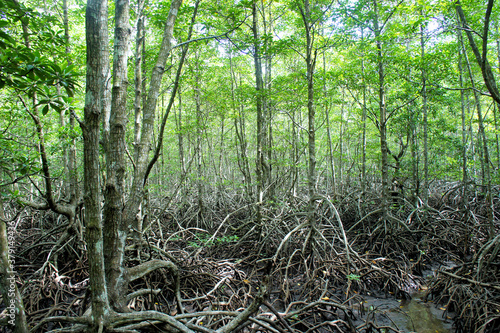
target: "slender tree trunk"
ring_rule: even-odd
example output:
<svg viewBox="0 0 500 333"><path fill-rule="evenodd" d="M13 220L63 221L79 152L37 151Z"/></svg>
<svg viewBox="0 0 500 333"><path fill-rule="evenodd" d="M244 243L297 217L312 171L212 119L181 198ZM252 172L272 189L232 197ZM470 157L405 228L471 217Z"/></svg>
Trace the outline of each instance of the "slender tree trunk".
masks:
<svg viewBox="0 0 500 333"><path fill-rule="evenodd" d="M365 67L365 63L364 61L365 55L363 50L361 62L361 71L363 83L362 90L363 95L362 106L362 164L361 181L362 193L364 194L366 191L367 180L366 177L366 128L367 113L366 100L366 86ZM364 40L364 31L365 30L361 29L361 37L362 43Z"/></svg>
<svg viewBox="0 0 500 333"><path fill-rule="evenodd" d="M313 23L311 23L311 12L309 0L304 0L304 6L299 8L302 19L304 25L306 41L306 50L305 59L306 63L307 97L308 123L308 127L307 131L308 135L308 191L309 198L308 209L308 214L309 232L306 240L304 243L304 250L307 252L311 251L311 246L314 241L317 230L315 217L316 187L316 142L315 137L316 133L315 124L314 76L316 60L316 52L313 53L314 38L313 31Z"/></svg>
<svg viewBox="0 0 500 333"><path fill-rule="evenodd" d="M418 139L418 118L416 110L416 107L412 104L410 114L411 140L411 147L410 147L412 159L412 175L413 191L412 195L413 203L418 207L418 200L420 193L420 182L419 171L420 157L418 153L419 148Z"/></svg>
<svg viewBox="0 0 500 333"><path fill-rule="evenodd" d="M342 91L342 97L339 127L339 144L338 142L339 152L338 168L339 176L339 187L340 193L344 193L344 185L346 182L344 178L344 134L345 130L344 113L345 112L344 91Z"/></svg>
<svg viewBox="0 0 500 333"><path fill-rule="evenodd" d="M273 53L269 51L272 46L272 42L267 37L264 41L264 47L265 51L263 56L264 62L265 74L263 80L264 95L263 96L263 107L264 129L264 136L263 149L265 156L263 165L264 169L264 181L267 188L266 191L266 196L271 199L274 197L274 183L272 177L273 144L272 139L272 112L271 108L272 102L270 93L272 84L272 59ZM273 21L271 17L271 11L269 6L269 21L266 17L266 13L264 3L262 0L262 17L264 34L272 36L273 32Z"/></svg>
<svg viewBox="0 0 500 333"><path fill-rule="evenodd" d="M298 195L297 191L299 180L299 170L298 166L300 161L299 150L299 145L300 135L295 125L296 119L296 110L294 107L292 110L292 125L291 123L292 131L291 129L292 135L292 146L293 148L291 152L292 168L292 182L291 191L293 196L295 197Z"/></svg>
<svg viewBox="0 0 500 333"><path fill-rule="evenodd" d="M223 184L224 180L223 173L223 156L225 151L225 145L224 147L225 139L224 141L225 135L225 114L223 113L220 117L220 126L221 130L220 135L220 143L218 163L217 174L217 201L216 203L218 207L223 208Z"/></svg>
<svg viewBox="0 0 500 333"><path fill-rule="evenodd" d="M328 97L326 85L326 80L324 80L323 83L324 102L325 108L325 113L327 128L327 133L329 153L329 164L332 180L332 194L334 198L337 196L336 190L336 181L335 166L335 162L333 154L333 146L331 134L330 114L330 110L328 101ZM326 78L326 65L325 52L323 52L323 74Z"/></svg>
<svg viewBox="0 0 500 333"><path fill-rule="evenodd" d="M429 192L428 155L428 131L427 108L427 76L424 65L422 67L421 77L422 79L422 103L423 125L423 146L424 169L423 200L426 204L428 201ZM421 39L420 37L421 47L421 59L424 64L425 58L425 29L422 24L420 27Z"/></svg>
<svg viewBox="0 0 500 333"><path fill-rule="evenodd" d="M473 89L479 125L478 132L478 138L481 142L481 157L482 179L482 185L487 205L487 217L490 239L494 238L494 225L492 189L492 185L489 152L487 143L487 139L484 127L484 120L483 118L480 100L480 96L475 86L472 70L466 53L464 44L462 42L462 49L467 66L471 82L471 86Z"/></svg>
<svg viewBox="0 0 500 333"><path fill-rule="evenodd" d="M247 153L247 145L245 123L245 118L244 107L241 103L237 104L235 93L237 82L237 78L235 77L232 54L231 51L229 59L231 78L231 97L232 107L235 113L237 113L234 119L235 131L236 139L239 144L238 161L239 168L243 176L243 183L245 187L246 194L249 200L254 201L253 197L252 182L250 170Z"/></svg>
<svg viewBox="0 0 500 333"><path fill-rule="evenodd" d="M139 225L140 221L135 218L144 196L144 186L146 181L146 177L150 170L148 161L150 148L153 141L153 135L155 119L155 113L160 90L161 80L165 70L165 66L172 48L173 34L173 29L182 0L174 0L171 5L165 24L165 29L159 53L151 75L150 83L146 102L143 106L143 112L140 141L138 145L139 155L136 161L136 166L128 199L125 204L123 213L125 227L130 228L136 232L142 229Z"/></svg>
<svg viewBox="0 0 500 333"><path fill-rule="evenodd" d="M135 49L134 84L135 88L134 92L135 96L134 103L134 163L138 158L139 153L138 150L138 143L140 139L142 106L143 96L143 64L144 42L144 22L145 18L143 13L144 5L144 0L137 0L137 15Z"/></svg>
<svg viewBox="0 0 500 333"><path fill-rule="evenodd" d="M197 179L196 183L197 189L198 217L201 220L203 220L204 209L203 200L203 184L202 177L203 179L202 168L202 137L203 135L202 126L203 128L202 119L201 101L200 92L201 87L200 84L199 54L196 54L195 59L195 85L193 91L194 95L193 95L196 108L196 131L195 156L197 167Z"/></svg>
<svg viewBox="0 0 500 333"><path fill-rule="evenodd" d="M264 92L262 70L260 39L258 28L258 17L256 1L253 1L252 8L252 18L253 16L252 26L254 49L253 57L256 83L255 82L256 98L257 124L257 149L256 163L257 197L258 204L257 207L257 220L256 222L259 228L261 228L262 221L261 204L264 199L265 181L265 160L264 147L266 139L266 129L264 107L264 100L263 96Z"/></svg>
<svg viewBox="0 0 500 333"><path fill-rule="evenodd" d="M383 54L383 47L381 39L380 41L381 31L379 26L378 5L377 0L373 0L374 12L373 23L376 42L377 54L378 90L379 104L379 122L378 124L380 136L381 154L381 165L382 187L382 208L383 214L382 218L385 224L387 222L388 208L388 190L389 192L388 183L388 157L387 134L387 127L385 93L385 78Z"/></svg>
<svg viewBox="0 0 500 333"><path fill-rule="evenodd" d="M103 240L101 214L101 204L99 180L100 169L99 164L99 125L100 119L106 105L106 88L109 70L109 54L107 50L108 40L107 22L108 12L106 0L91 0L87 1L86 16L87 69L86 80L86 97L84 111L84 124L82 128L84 144L84 168L85 234L89 267L90 288L92 307L93 331L102 330L110 310L108 300L103 255Z"/></svg>
<svg viewBox="0 0 500 333"><path fill-rule="evenodd" d="M468 201L468 192L467 190L468 186L467 157L467 139L466 116L465 95L464 88L462 56L463 56L462 47L463 43L461 31L457 31L457 34L459 47L458 51L459 55L458 63L460 91L461 111L462 140L463 149L462 150L462 180L463 184L462 199L462 205L466 208Z"/></svg>
<svg viewBox="0 0 500 333"><path fill-rule="evenodd" d="M109 143L106 153L106 182L104 194L105 200L103 211L104 225L103 231L104 241L104 255L109 302L114 309L120 312L128 311L123 296L127 291L127 281L123 279L126 269L122 261L124 248L128 230L122 220L122 213L124 206L124 180L126 168L126 162L125 158L126 150L125 136L127 123L127 91L128 81L127 77L128 69L128 44L131 32L129 24L129 0L118 0L115 5L115 23L112 100L110 119Z"/></svg>

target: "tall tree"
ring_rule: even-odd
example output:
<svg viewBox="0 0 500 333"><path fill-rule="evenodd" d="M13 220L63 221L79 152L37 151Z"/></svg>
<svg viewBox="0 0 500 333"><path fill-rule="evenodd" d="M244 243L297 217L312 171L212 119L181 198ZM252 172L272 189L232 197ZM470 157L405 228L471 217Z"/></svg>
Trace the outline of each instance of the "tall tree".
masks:
<svg viewBox="0 0 500 333"><path fill-rule="evenodd" d="M106 94L104 90L106 89L109 70L109 56L107 47L108 35L107 25L108 9L106 0L89 0L87 4L86 15L87 70L86 79L86 95L84 113L84 122L82 126L84 145L84 173L85 229L85 237L87 244L87 254L89 262L89 272L92 308L92 331L102 331L106 323L110 310L104 266L103 239L99 177L100 173L99 156L100 120L104 112Z"/></svg>

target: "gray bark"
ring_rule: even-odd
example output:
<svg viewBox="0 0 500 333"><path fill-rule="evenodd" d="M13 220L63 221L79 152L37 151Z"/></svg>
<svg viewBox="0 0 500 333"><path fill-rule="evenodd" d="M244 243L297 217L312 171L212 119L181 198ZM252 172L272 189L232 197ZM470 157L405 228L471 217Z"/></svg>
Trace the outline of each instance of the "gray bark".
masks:
<svg viewBox="0 0 500 333"><path fill-rule="evenodd" d="M106 148L106 181L104 195L105 199L103 211L104 223L103 229L104 243L104 257L109 301L112 308L120 312L127 311L124 296L127 290L127 282L123 277L127 271L123 264L124 248L128 229L121 219L124 206L124 180L126 168L126 162L125 158L126 150L125 136L127 123L127 114L126 110L128 78L127 74L129 43L131 32L129 24L129 0L118 0L115 5L115 27L113 61L113 82L110 121L109 144Z"/></svg>
<svg viewBox="0 0 500 333"><path fill-rule="evenodd" d="M89 267L93 328L96 331L103 328L110 310L108 300L104 267L102 226L100 206L101 202L99 180L100 169L99 164L99 128L100 118L106 103L104 99L108 76L109 56L107 49L108 42L107 21L107 0L90 0L87 3L86 18L87 65L86 84L86 97L84 111L84 123L82 127L84 144L84 167L85 235Z"/></svg>

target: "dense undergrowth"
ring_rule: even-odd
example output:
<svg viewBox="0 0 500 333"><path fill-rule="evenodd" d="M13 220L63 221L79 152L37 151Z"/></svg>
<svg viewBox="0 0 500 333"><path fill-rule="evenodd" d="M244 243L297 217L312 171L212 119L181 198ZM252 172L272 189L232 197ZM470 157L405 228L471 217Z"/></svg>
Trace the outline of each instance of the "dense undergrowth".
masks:
<svg viewBox="0 0 500 333"><path fill-rule="evenodd" d="M499 196L495 196L494 234L488 221L484 203L478 194L463 198L463 187L447 184L429 198L428 204L395 196L387 220L381 220L380 200L377 193L365 193L355 190L341 197L323 196L317 200L315 213L316 229L311 235L309 226L304 224L307 201L299 197L277 198L261 207L263 218L261 225L256 225L255 206L239 196L228 194L218 198L206 197L202 208L185 197L167 203L150 199L143 244L129 243L127 266L154 259L168 259L178 266L181 273L179 287L167 271L158 270L133 283L133 290L142 290L129 300L130 310L157 310L210 332L225 323L240 310L249 306L258 293L266 290L264 301L257 312L236 331L249 332L400 332L405 330L386 323L377 308L363 308L363 295L381 295L403 299L411 297L411 293L427 285L427 298L444 306L453 319L455 332L498 332L500 328L500 275ZM53 213L28 210L12 202L5 206L8 215L17 219L16 269L31 327L38 333L68 327L67 323L48 322L43 324L45 318L57 316L83 316L89 305L87 261L81 225L68 226L66 221ZM131 332L168 332L173 331L160 322L151 321L126 328Z"/></svg>

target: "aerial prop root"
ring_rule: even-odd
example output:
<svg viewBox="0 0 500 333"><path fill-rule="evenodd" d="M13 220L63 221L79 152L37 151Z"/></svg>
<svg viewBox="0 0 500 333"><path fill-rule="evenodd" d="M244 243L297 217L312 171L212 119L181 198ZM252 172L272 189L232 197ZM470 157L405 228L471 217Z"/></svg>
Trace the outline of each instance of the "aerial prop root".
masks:
<svg viewBox="0 0 500 333"><path fill-rule="evenodd" d="M206 333L229 333L250 321L260 326L264 327L268 325L261 320L251 317L260 307L267 297L267 293L269 281L268 275L263 278L261 287L250 305L241 312L235 311L205 311L190 313L181 313L175 316L171 316L162 312L149 310L129 313L118 313L113 311L108 314L104 320L103 328L99 328L99 332L104 328L109 332L140 332L136 330L143 327L161 323L167 324L172 328L174 332L187 333L201 332ZM41 329L43 325L52 322L63 322L74 324L73 326L61 328L50 331L51 333L74 332L87 332L92 323L91 308L84 316L80 317L58 316L45 318L38 323L30 332L36 332ZM139 278L152 271L159 268L168 268L171 272L176 270L177 266L170 262L161 260L153 260L129 269L129 282ZM209 316L218 316L233 317L225 325L217 329L214 329L192 323L192 321L186 322L187 319L198 318ZM177 293L179 283L176 281L176 295ZM175 274L177 274L176 280L178 281L178 269ZM182 303L179 297L177 302Z"/></svg>

